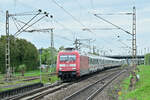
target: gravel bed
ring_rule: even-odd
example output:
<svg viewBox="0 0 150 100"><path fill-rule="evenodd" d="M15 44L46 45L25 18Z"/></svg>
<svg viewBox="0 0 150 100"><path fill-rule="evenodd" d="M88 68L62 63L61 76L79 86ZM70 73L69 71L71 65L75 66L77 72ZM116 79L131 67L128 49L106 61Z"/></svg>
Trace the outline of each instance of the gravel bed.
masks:
<svg viewBox="0 0 150 100"><path fill-rule="evenodd" d="M82 88L98 80L98 78L101 78L105 75L107 74L103 72L101 72L97 74L92 76L92 77L89 78L77 83L73 83L75 84L69 86L66 88L61 89L61 90L54 93L48 95L43 98L42 100L61 100L66 97L72 94ZM113 72L111 70L109 71L104 71L108 73Z"/></svg>
<svg viewBox="0 0 150 100"><path fill-rule="evenodd" d="M111 83L100 93L92 100L118 100L118 92L121 90L117 87L120 87L120 83L126 78L130 75L131 68L129 69L124 73L122 74Z"/></svg>

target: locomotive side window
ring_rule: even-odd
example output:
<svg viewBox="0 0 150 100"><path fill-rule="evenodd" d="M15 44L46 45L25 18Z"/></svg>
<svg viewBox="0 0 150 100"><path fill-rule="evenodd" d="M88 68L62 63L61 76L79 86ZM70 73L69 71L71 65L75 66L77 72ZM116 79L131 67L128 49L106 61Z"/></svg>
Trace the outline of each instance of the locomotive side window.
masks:
<svg viewBox="0 0 150 100"><path fill-rule="evenodd" d="M60 59L61 62L66 61L75 61L76 59L76 55L62 55L61 54Z"/></svg>

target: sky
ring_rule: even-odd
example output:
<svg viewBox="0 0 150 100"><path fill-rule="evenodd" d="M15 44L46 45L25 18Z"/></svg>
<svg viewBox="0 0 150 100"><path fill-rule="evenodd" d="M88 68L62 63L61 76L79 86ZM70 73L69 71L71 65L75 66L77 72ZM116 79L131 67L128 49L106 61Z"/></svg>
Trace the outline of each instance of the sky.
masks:
<svg viewBox="0 0 150 100"><path fill-rule="evenodd" d="M54 45L57 49L61 46L70 47L68 46L73 46L73 42L75 38L84 39L92 39L91 45L95 45L97 49L103 53L114 55L122 55L131 54L131 49L128 47L132 47L131 42L132 37L121 30L116 29L110 30L95 30L93 29L110 28L116 28L109 24L94 16L95 13L104 14L104 15L99 15L103 18L106 19L115 24L132 33L132 15L105 15L111 13L115 14L119 13L132 12L134 6L136 6L137 26L137 50L138 54L143 54L150 51L150 43L149 39L150 35L149 33L150 19L150 0L0 0L0 35L5 35L5 14L7 9L10 14L16 14L18 13L38 11L38 9L43 9L41 10L49 13L49 15L53 15L53 19L51 18L45 18L43 19L32 27L29 29L37 29L54 28ZM38 48L46 48L50 46L50 32L36 32L30 33L26 32L22 32L21 34L16 37L26 39L34 44ZM13 16L17 19L27 23L30 19L34 16ZM10 34L14 34L17 30L12 18L10 18ZM89 27L90 31L82 30ZM42 15L36 18L35 20L41 17ZM88 42L83 41L84 44Z"/></svg>

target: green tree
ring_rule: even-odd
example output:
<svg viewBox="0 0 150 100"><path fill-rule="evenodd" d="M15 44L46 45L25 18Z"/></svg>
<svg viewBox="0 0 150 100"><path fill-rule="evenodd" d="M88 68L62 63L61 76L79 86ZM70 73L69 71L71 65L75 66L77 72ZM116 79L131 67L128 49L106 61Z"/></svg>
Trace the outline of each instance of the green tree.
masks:
<svg viewBox="0 0 150 100"><path fill-rule="evenodd" d="M42 64L51 65L52 63L55 64L56 63L57 55L57 50L54 48L48 48L44 49L43 47L42 52L42 57L41 55L42 60ZM53 54L52 55L52 53L53 53Z"/></svg>
<svg viewBox="0 0 150 100"><path fill-rule="evenodd" d="M58 52L59 51L65 50L64 46L59 47L59 48Z"/></svg>
<svg viewBox="0 0 150 100"><path fill-rule="evenodd" d="M37 69L37 67L39 63L37 62L39 61L38 58L38 53L37 49L32 43L27 41L24 39L15 38L14 36L10 36L10 61L11 65L10 66L17 71L19 67L19 65L24 64L27 66L27 70L30 70ZM5 54L6 40L6 36L1 36L0 39L0 71L4 73L6 71L5 66Z"/></svg>

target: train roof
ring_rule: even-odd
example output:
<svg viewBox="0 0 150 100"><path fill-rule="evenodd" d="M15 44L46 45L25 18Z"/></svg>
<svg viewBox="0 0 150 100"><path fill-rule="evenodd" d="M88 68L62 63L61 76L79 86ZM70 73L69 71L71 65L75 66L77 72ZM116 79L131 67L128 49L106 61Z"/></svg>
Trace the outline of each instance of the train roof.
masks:
<svg viewBox="0 0 150 100"><path fill-rule="evenodd" d="M87 55L87 56L94 59L100 59L111 60L118 61L122 61L119 59L115 59L102 56L92 55L91 54Z"/></svg>
<svg viewBox="0 0 150 100"><path fill-rule="evenodd" d="M109 60L118 61L122 61L119 59L115 59L102 56L99 56L91 54L80 53L76 50L72 50L68 49L70 50L64 50L59 52L59 54L63 54L64 52L64 54L69 52L74 53L79 53L79 55L86 56L87 56L94 59L102 59Z"/></svg>

